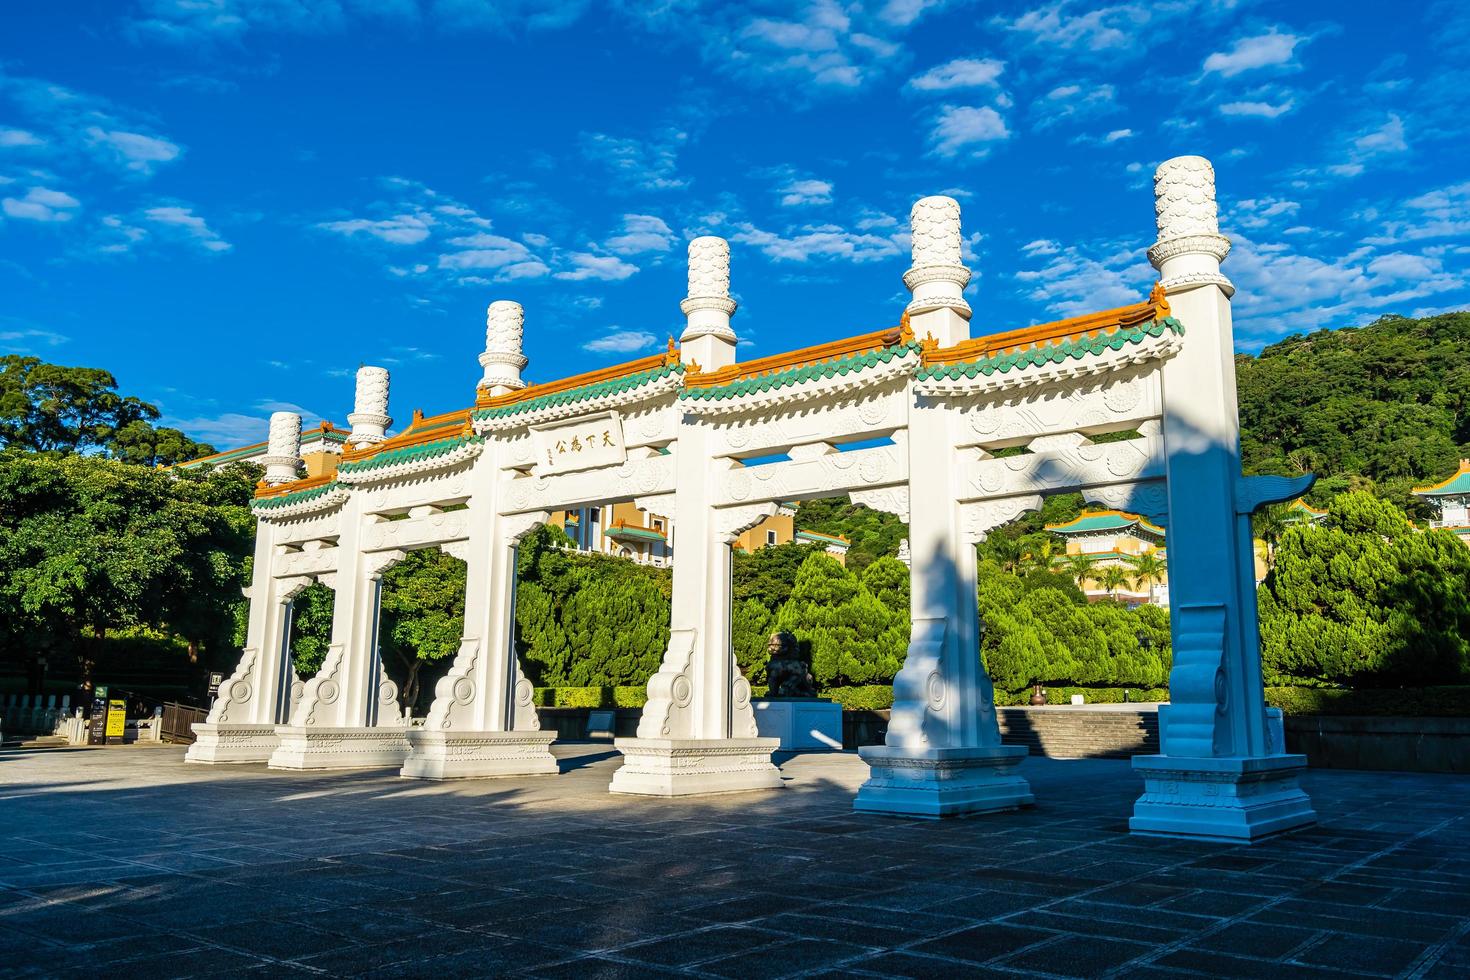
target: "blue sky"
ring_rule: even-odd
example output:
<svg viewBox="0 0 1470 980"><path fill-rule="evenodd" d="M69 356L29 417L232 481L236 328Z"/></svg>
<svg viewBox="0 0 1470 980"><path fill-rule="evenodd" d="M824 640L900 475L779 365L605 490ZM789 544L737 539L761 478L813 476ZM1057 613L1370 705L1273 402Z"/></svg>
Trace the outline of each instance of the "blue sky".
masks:
<svg viewBox="0 0 1470 980"><path fill-rule="evenodd" d="M1469 18L1461 5L1225 2L973 3L901 0L763 3L417 0L13 0L0 8L0 350L113 370L125 391L159 403L168 422L221 447L262 439L266 414L287 407L341 422L351 408L353 368L366 361L393 370L392 414L457 409L472 400L488 302L512 298L527 306L527 379L544 380L641 356L680 332L686 239L704 233L730 238L743 356L756 356L892 325L905 304L906 216L915 198L951 193L964 207L977 335L1136 301L1154 280L1143 253L1153 239L1151 173L1161 159L1196 152L1215 161L1242 350L1303 330L1366 323L1386 312L1412 314L1470 307Z"/></svg>

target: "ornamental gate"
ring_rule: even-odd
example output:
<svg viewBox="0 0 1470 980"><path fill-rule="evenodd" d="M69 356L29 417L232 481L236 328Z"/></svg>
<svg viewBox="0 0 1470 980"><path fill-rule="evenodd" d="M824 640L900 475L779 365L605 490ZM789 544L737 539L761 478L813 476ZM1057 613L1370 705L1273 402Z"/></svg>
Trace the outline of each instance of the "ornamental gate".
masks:
<svg viewBox="0 0 1470 980"><path fill-rule="evenodd" d="M1218 233L1212 167L1200 157L1166 161L1155 176L1158 239L1148 253L1161 279L1144 302L1070 320L972 339L958 203L944 196L921 199L911 211L912 265L902 278L913 295L898 326L774 357L737 362L727 242L703 237L690 243L685 332L664 354L532 387L522 381L523 309L511 301L491 303L475 406L414 423L386 439L388 378L383 368L360 369L349 445L335 476L298 480L300 417L273 415L266 475L254 507L259 520L247 648L187 757L193 762L258 762L298 770L401 764L403 776L437 779L557 772L514 650L516 548L521 537L556 511L624 500L678 527L670 644L653 679L636 738L616 740L625 758L611 791L668 796L779 788L774 739L757 738L749 685L736 668L730 642L730 544L785 503L844 493L909 524L912 632L885 744L859 750L872 772L853 804L861 811L928 817L1009 809L1034 802L1019 766L1026 749L1001 745L990 683L980 666L975 546L988 532L1063 491L1169 525L1174 659L1160 755L1134 757L1145 786L1130 825L1137 832L1248 840L1315 820L1296 777L1305 760L1269 745L1262 691L1249 516L1260 505L1300 495L1312 481L1240 476L1229 283L1219 269L1230 243ZM423 727L409 727L376 653L381 574L412 549L440 547L467 562L466 614L460 647ZM317 677L299 683L286 659L291 597L314 580L336 589L330 651Z"/></svg>

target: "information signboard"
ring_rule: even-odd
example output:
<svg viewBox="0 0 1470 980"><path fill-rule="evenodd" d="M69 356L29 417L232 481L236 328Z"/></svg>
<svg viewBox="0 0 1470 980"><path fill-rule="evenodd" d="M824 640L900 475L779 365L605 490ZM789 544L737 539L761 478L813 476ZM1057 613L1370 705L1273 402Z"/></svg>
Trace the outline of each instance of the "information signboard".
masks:
<svg viewBox="0 0 1470 980"><path fill-rule="evenodd" d="M107 708L106 735L108 744L121 744L124 740L126 725L126 700L109 700Z"/></svg>
<svg viewBox="0 0 1470 980"><path fill-rule="evenodd" d="M95 745L106 744L106 729L108 709L108 687L99 685L94 687L92 704L88 722L88 744Z"/></svg>

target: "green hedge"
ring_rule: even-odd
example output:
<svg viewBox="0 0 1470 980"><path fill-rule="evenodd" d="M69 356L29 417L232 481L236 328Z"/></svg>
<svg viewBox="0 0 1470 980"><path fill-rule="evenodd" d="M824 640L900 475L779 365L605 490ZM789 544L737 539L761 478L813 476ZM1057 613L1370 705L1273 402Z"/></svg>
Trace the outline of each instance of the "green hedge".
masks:
<svg viewBox="0 0 1470 980"><path fill-rule="evenodd" d="M639 686L620 686L616 687L548 687L536 688L534 703L542 707L598 708L642 708L646 701L646 688Z"/></svg>
<svg viewBox="0 0 1470 980"><path fill-rule="evenodd" d="M1357 715L1419 717L1470 717L1470 686L1448 686L1443 687L1396 689L1359 689L1355 690L1302 687L1266 687L1266 702L1289 715Z"/></svg>
<svg viewBox="0 0 1470 980"><path fill-rule="evenodd" d="M893 703L893 690L891 685L864 685L832 688L822 691L819 696L827 698L840 704L846 710L881 710L891 708Z"/></svg>

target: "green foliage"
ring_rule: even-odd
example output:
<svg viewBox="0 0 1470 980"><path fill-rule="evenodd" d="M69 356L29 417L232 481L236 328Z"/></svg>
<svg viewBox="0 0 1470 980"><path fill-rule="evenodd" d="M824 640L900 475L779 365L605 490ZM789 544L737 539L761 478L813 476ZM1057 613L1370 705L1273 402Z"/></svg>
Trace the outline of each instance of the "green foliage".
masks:
<svg viewBox="0 0 1470 980"><path fill-rule="evenodd" d="M1293 336L1264 349L1259 356L1237 355L1237 376L1244 462L1247 472L1289 475L1313 471L1323 477L1311 497L1318 502L1351 489L1370 489L1419 517L1429 516L1424 504L1408 494L1411 486L1452 473L1458 459L1470 455L1470 315L1460 312L1419 319L1387 317L1361 329L1338 329Z"/></svg>
<svg viewBox="0 0 1470 980"><path fill-rule="evenodd" d="M790 632L810 649L813 675L820 687L891 680L903 664L909 633L907 614L901 616L868 590L853 572L831 556L820 552L809 555L800 568L791 596L776 617L776 628Z"/></svg>
<svg viewBox="0 0 1470 980"><path fill-rule="evenodd" d="M1149 604L1132 611L1113 602L1085 603L1074 585L1065 581L1071 592L1051 585L1035 585L1003 570L994 560L985 560L979 567L979 610L983 628L981 654L989 674L999 691L1019 692L1039 683L1118 686L1157 687L1166 683L1171 663L1168 612Z"/></svg>
<svg viewBox="0 0 1470 980"><path fill-rule="evenodd" d="M465 562L436 548L411 552L383 575L379 643L385 665L401 664L403 681L400 694L403 704L413 707L420 701L420 677L423 666L444 661L457 652L463 630L466 580Z"/></svg>
<svg viewBox="0 0 1470 980"><path fill-rule="evenodd" d="M769 660L768 646L770 636L775 630L775 615L764 605L752 598L732 603L732 642L738 667L751 684L765 683L766 677L766 667Z"/></svg>
<svg viewBox="0 0 1470 980"><path fill-rule="evenodd" d="M291 636L290 645L293 669L303 679L312 677L320 669L329 647L335 599L334 590L320 583L313 583L296 595L292 602ZM243 637L238 641L244 643Z"/></svg>
<svg viewBox="0 0 1470 980"><path fill-rule="evenodd" d="M1285 530L1275 550L1275 562L1259 594L1263 667L1267 683L1315 683L1388 686L1460 682L1470 676L1470 551L1448 531L1415 532L1398 508L1363 491L1335 498L1323 526L1300 526Z"/></svg>
<svg viewBox="0 0 1470 980"><path fill-rule="evenodd" d="M1287 715L1388 716L1409 717L1470 717L1470 687L1459 686L1421 688L1349 690L1314 687L1267 687L1265 693L1267 705L1279 708Z"/></svg>
<svg viewBox="0 0 1470 980"><path fill-rule="evenodd" d="M643 683L656 671L668 643L672 586L670 570L644 566L611 556L568 552L560 529L543 526L527 537L521 548L517 602L517 644L526 672L533 682L547 686L628 685Z"/></svg>
<svg viewBox="0 0 1470 980"><path fill-rule="evenodd" d="M1039 511L1028 512L1016 519L990 531L978 548L980 559L993 561L1005 571L1014 572L1024 567L1030 570L1039 566L1050 571L1060 570L1075 577L1075 572L1060 543L1052 533L1045 531L1045 525L1066 523L1081 514L1083 503L1081 494L1069 493L1047 497Z"/></svg>
<svg viewBox="0 0 1470 980"><path fill-rule="evenodd" d="M880 710L891 709L893 702L893 688L890 684L882 684L828 688L821 692L821 696L837 702L846 710Z"/></svg>
<svg viewBox="0 0 1470 980"><path fill-rule="evenodd" d="M85 684L97 655L79 637L99 643L109 629L142 625L184 636L194 657L202 646L217 648L227 645L253 526L248 510L238 504L239 480L233 475L183 480L155 470L94 456L11 451L0 452L0 650L77 654Z"/></svg>
<svg viewBox="0 0 1470 980"><path fill-rule="evenodd" d="M872 509L864 505L854 504L843 496L802 502L797 509L796 525L798 529L840 536L848 540L849 548L845 557L847 568L859 574L880 557L897 555L900 542L908 536L908 527L895 515Z"/></svg>
<svg viewBox="0 0 1470 980"><path fill-rule="evenodd" d="M794 586L799 568L809 555L822 550L818 545L790 542L780 545L760 548L752 552L734 551L732 577L733 598L737 604L750 600L757 602L773 615L789 597Z"/></svg>
<svg viewBox="0 0 1470 980"><path fill-rule="evenodd" d="M544 687L536 688L534 697L535 705L547 707L597 708L641 708L646 704L646 686L593 686L589 687Z"/></svg>
<svg viewBox="0 0 1470 980"><path fill-rule="evenodd" d="M150 466L184 461L213 453L213 447L192 440L177 429L155 427L151 424L160 417L158 408L135 397L118 395L116 379L104 369L55 366L37 358L10 354L0 356L0 446L33 451L87 452L100 450L125 461Z"/></svg>

